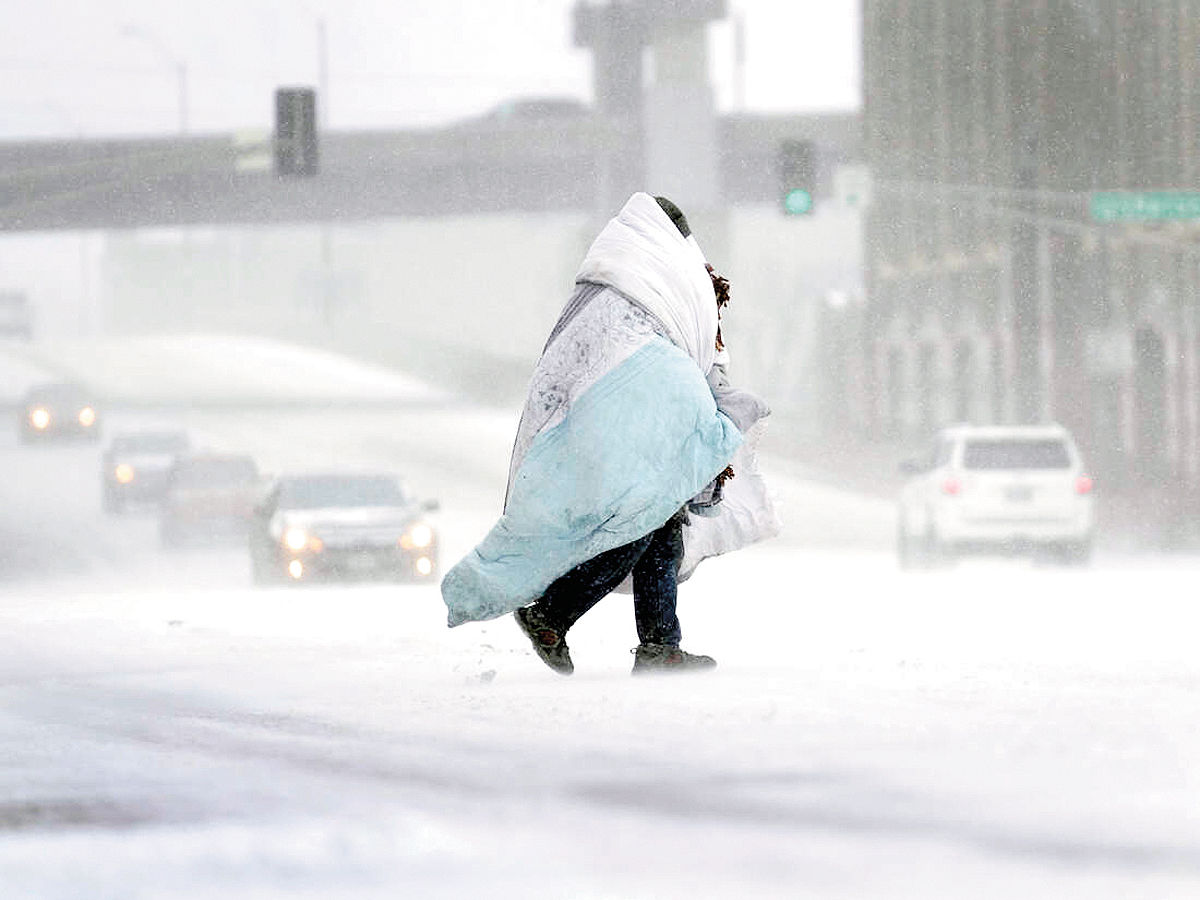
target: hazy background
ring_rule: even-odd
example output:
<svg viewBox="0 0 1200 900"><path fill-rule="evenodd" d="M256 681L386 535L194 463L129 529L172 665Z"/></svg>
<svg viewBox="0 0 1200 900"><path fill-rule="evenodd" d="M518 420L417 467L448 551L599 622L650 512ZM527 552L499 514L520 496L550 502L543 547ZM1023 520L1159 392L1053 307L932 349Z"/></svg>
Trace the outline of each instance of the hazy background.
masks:
<svg viewBox="0 0 1200 900"><path fill-rule="evenodd" d="M145 135L173 133L179 128L177 65L187 66L188 129L197 133L271 127L271 92L282 84L317 84L320 72L319 28L324 28L328 66L327 127L335 129L386 129L436 125L479 113L510 97L553 94L591 100L591 55L571 45L570 12L574 0L513 0L503 3L477 3L470 0L347 0L337 3L214 0L210 2L80 2L51 0L36 4L5 3L0 9L0 28L8 47L0 57L0 137ZM719 109L741 108L777 112L858 108L860 101L858 2L781 2L777 0L735 0L729 19L711 26L713 86ZM744 22L745 70L740 77L734 66L735 17Z"/></svg>
<svg viewBox="0 0 1200 900"><path fill-rule="evenodd" d="M434 133L475 121L504 101L543 97L572 98L592 107L593 53L572 45L572 1L509 3L249 3L245 4L57 3L1 11L6 33L22 36L0 58L0 138L22 143L89 141L93 157L109 139L269 140L273 127L273 93L279 86L306 85L318 90L318 116L327 135ZM14 230L0 235L0 288L27 292L41 339L168 330L245 331L321 343L394 365L400 360L382 344L389 332L422 338L438 352L417 367L478 350L512 361L505 385L518 386L597 227L636 189L663 190L635 179L607 198L550 212L455 216L462 199L447 204L447 215L318 225L316 219L269 226L216 221L179 228L150 223L123 229ZM793 391L796 380L811 365L816 317L827 294L861 295L861 210L827 203L811 219L784 221L773 195L714 216L682 197L714 262L735 278L743 312L726 330L742 334L743 378L762 389L773 379L783 404L813 402L813 392ZM747 2L707 26L707 86L715 114L763 118L828 113L851 115L860 104L859 4ZM765 131L757 141L758 165L773 183L775 139ZM509 341L480 346L502 318ZM14 207L39 198L14 182ZM495 369L470 374L484 389L490 391ZM493 294L482 314L469 309L479 294ZM640 149L618 145L616 155L637 158ZM134 192L148 175L131 166ZM69 199L72 187L50 184ZM372 190L367 176L354 189Z"/></svg>

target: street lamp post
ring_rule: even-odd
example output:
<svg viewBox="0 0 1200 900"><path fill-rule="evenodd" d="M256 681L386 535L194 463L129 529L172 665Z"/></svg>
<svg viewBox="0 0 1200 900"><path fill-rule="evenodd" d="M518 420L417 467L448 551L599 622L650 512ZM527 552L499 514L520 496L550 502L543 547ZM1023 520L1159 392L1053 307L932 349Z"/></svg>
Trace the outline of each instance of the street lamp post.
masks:
<svg viewBox="0 0 1200 900"><path fill-rule="evenodd" d="M328 125L329 96L328 89L328 52L326 22L325 17L318 17L317 22L318 69L318 121L323 131Z"/></svg>
<svg viewBox="0 0 1200 900"><path fill-rule="evenodd" d="M182 135L188 132L188 70L187 63L173 54L162 40L153 34L137 26L127 25L122 30L122 35L140 40L154 49L173 70L176 76L178 101L179 131Z"/></svg>
<svg viewBox="0 0 1200 900"><path fill-rule="evenodd" d="M317 69L317 118L320 128L323 132L328 124L329 94L329 78L327 21L324 13L316 9L305 0L301 0L301 4L314 20L316 31Z"/></svg>

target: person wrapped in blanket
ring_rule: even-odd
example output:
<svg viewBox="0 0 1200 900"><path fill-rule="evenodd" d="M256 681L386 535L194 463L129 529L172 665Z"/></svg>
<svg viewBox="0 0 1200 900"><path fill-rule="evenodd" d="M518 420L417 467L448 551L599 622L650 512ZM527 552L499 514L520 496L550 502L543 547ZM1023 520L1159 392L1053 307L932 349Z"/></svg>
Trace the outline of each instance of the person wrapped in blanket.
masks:
<svg viewBox="0 0 1200 900"><path fill-rule="evenodd" d="M709 266L682 211L670 199L635 193L595 239L577 272L575 287L547 341L532 378L513 449L504 514L482 541L446 573L441 588L450 627L512 613L540 659L554 671L568 676L575 670L565 636L579 618L613 590L632 590L638 645L634 650L633 674L714 668L713 657L683 651L677 607L678 587L704 558L734 550L778 533L779 523L757 465L757 450L770 410L759 397L729 384L727 354L720 336L720 314L729 301L729 282Z"/></svg>

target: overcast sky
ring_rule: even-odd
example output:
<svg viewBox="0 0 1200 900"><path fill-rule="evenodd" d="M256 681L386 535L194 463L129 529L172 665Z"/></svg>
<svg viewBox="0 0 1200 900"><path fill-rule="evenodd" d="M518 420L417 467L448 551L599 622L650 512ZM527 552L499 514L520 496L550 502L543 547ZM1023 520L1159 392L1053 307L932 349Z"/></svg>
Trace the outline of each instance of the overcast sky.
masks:
<svg viewBox="0 0 1200 900"><path fill-rule="evenodd" d="M591 100L591 55L571 45L571 0L149 0L0 0L0 24L4 38L0 59L0 139L171 133L180 130L180 97L184 95L190 132L209 133L271 127L271 93L279 84L318 84L318 22L325 22L328 53L328 126L335 129L399 128L437 124L484 111L507 97L559 94ZM730 11L745 21L745 108L770 112L852 109L859 105L859 0L729 0ZM729 21L711 27L712 82L719 107L727 111L734 102L733 28ZM186 91L179 90L179 67L186 68Z"/></svg>

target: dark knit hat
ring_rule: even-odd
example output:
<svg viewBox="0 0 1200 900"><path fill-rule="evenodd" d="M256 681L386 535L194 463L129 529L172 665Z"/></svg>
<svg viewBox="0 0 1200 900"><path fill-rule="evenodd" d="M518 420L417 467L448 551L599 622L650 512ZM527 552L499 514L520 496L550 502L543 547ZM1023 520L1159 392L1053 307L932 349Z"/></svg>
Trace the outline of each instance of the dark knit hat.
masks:
<svg viewBox="0 0 1200 900"><path fill-rule="evenodd" d="M660 196L655 196L655 200L662 209L674 223L684 238L686 238L691 235L691 230L687 220L684 214L677 205L667 198Z"/></svg>

